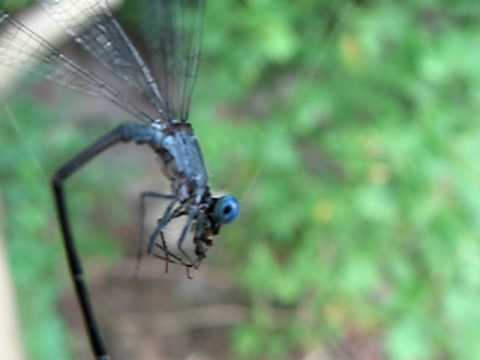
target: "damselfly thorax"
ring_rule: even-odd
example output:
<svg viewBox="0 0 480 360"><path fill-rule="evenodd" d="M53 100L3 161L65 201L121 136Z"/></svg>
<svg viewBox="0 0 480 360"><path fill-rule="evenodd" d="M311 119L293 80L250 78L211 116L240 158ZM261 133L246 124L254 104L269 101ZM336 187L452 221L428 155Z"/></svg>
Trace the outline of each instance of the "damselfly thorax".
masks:
<svg viewBox="0 0 480 360"><path fill-rule="evenodd" d="M208 176L201 150L197 140L189 123L178 122L163 126L160 124L152 124L152 128L157 131L156 142L151 146L161 159L164 175L170 180L172 193L176 194L177 198L182 202L194 198L195 202L199 203L207 190L208 184Z"/></svg>

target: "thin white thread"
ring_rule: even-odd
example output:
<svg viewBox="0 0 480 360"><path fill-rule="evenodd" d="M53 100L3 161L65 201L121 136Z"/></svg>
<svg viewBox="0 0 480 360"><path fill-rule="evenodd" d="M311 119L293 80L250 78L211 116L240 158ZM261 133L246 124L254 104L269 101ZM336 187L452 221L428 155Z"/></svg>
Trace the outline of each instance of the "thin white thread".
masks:
<svg viewBox="0 0 480 360"><path fill-rule="evenodd" d="M29 155L35 165L42 174L42 175L48 182L48 176L38 157L29 145L24 136L21 128L17 119L15 115L8 104L4 104L4 108L7 115L7 118L10 124L15 131L18 138L19 138L22 145Z"/></svg>

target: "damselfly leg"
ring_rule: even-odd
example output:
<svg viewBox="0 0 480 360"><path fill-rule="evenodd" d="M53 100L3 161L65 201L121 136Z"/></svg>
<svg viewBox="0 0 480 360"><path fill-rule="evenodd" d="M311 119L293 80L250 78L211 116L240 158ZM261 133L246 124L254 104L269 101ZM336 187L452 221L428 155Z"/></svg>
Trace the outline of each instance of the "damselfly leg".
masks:
<svg viewBox="0 0 480 360"><path fill-rule="evenodd" d="M140 263L143 255L144 249L145 227L146 205L146 200L150 198L155 199L171 200L162 218L166 218L168 217L177 201L175 196L170 194L164 194L156 192L151 191L141 192L140 198L139 219L140 228L139 233L139 243L137 255L137 260L136 273L138 273L140 268ZM152 253L153 246L155 242L155 239L158 235L156 230L150 237L147 249L147 253ZM168 272L168 265L169 261L167 259L165 267L165 272ZM163 235L162 237L162 241L165 242ZM165 246L166 249L166 243Z"/></svg>
<svg viewBox="0 0 480 360"><path fill-rule="evenodd" d="M192 208L189 213L188 216L187 221L185 225L182 230L180 237L177 243L177 248L178 250L187 261L187 263L192 267L194 263L189 254L184 250L183 245L186 238L187 234L191 229L193 221L195 217L196 213L194 208Z"/></svg>
<svg viewBox="0 0 480 360"><path fill-rule="evenodd" d="M148 250L149 254L154 256L165 261L165 271L167 272L169 263L177 264L185 266L187 273L187 277L191 280L190 269L193 267L197 268L204 256L206 255L198 256L197 261L194 263L191 261L189 255L185 252L181 246L180 237L177 243L177 246L181 255L184 256L184 259L169 250L167 243L165 239L164 230L167 225L169 221L165 222L164 223L161 218L158 223L157 227L150 237L149 243L152 244L152 248ZM188 232L187 223L182 230L182 234ZM161 253L156 253L154 249L159 249ZM157 242L159 237L161 242Z"/></svg>
<svg viewBox="0 0 480 360"><path fill-rule="evenodd" d="M181 264L187 267L195 267L200 261L200 257L194 262L191 256L185 251L184 246L187 236L192 229L195 213L191 211L188 215L185 225L184 224L181 231L176 241L176 248L179 254L176 254L170 250L165 239L165 231L167 226L171 225L172 220L179 218L186 215L183 205L180 204L175 210L172 210L177 200L173 200L165 211L163 216L158 221L157 226L152 234L151 234L147 248L147 252L167 261L166 270L168 269L168 263L174 263ZM161 250L161 254L155 253L155 249ZM192 245L197 246L195 243L195 238L192 237L193 243Z"/></svg>

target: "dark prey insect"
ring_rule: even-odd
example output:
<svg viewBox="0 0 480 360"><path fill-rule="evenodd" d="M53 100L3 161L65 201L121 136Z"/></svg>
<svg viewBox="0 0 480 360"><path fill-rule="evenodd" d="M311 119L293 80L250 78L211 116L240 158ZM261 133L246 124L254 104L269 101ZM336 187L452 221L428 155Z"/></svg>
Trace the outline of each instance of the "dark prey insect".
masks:
<svg viewBox="0 0 480 360"><path fill-rule="evenodd" d="M53 175L52 184L58 217L71 273L93 351L97 360L110 359L98 328L94 314L69 218L64 188L65 181L97 156L116 144L132 142L141 145L147 145L160 157L164 173L171 185L171 193L166 194L148 191L141 194L141 210L145 212L144 202L148 197L166 200L168 204L146 246L146 251L170 263L182 264L188 268L198 267L212 243L212 237L218 234L223 225L233 222L239 215L239 203L234 196L215 197L211 194L208 184L208 177L201 150L189 122L189 112L192 93L198 70L205 0L141 0L146 16L146 28L150 35L148 45L154 56L153 66L149 67L113 16L106 0L36 0L56 22L61 25L69 35L101 64L110 75L107 82L77 64L59 51L46 40L4 11L0 10L0 64L8 70L19 70L44 77L52 81L91 95L105 98L133 116L138 121L121 125L105 135L75 156ZM166 244L164 231L171 221L178 218L186 219L174 246ZM193 238L193 251L186 251L185 244L188 236ZM89 25L83 28L77 18L88 18ZM141 96L144 102L130 99L133 92ZM114 81L123 85L114 86Z"/></svg>

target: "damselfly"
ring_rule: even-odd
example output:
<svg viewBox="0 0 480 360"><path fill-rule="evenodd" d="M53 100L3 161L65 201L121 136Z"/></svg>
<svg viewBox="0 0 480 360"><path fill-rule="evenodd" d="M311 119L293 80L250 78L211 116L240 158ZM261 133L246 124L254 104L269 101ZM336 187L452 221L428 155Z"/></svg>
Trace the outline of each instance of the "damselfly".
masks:
<svg viewBox="0 0 480 360"><path fill-rule="evenodd" d="M115 86L82 67L56 49L53 45L4 11L0 9L0 65L10 70L19 68L28 73L39 74L52 81L91 95L102 97L129 113L137 121L120 125L75 156L52 176L52 185L58 217L71 273L95 357L104 360L109 358L96 322L68 214L64 188L66 180L97 156L116 144L133 142L140 145L147 145L160 157L164 173L171 185L171 192L167 194L147 191L141 194L142 213L146 198L164 199L168 203L147 243L145 251L170 263L178 263L190 268L199 266L212 242L212 237L218 234L222 225L233 222L239 215L239 203L234 196L215 197L210 193L208 178L201 150L189 122L189 112L192 93L198 70L205 0L141 0L149 21L148 26L158 29L148 41L155 54L155 66L149 67L113 15L106 0L36 0L59 25L117 80L123 81L124 87ZM163 232L171 221L183 217L185 222L174 247L168 246ZM134 89L145 101L141 103L132 100L125 89ZM90 24L85 29L77 18L82 11ZM185 251L185 239L192 238L194 248L192 252Z"/></svg>

